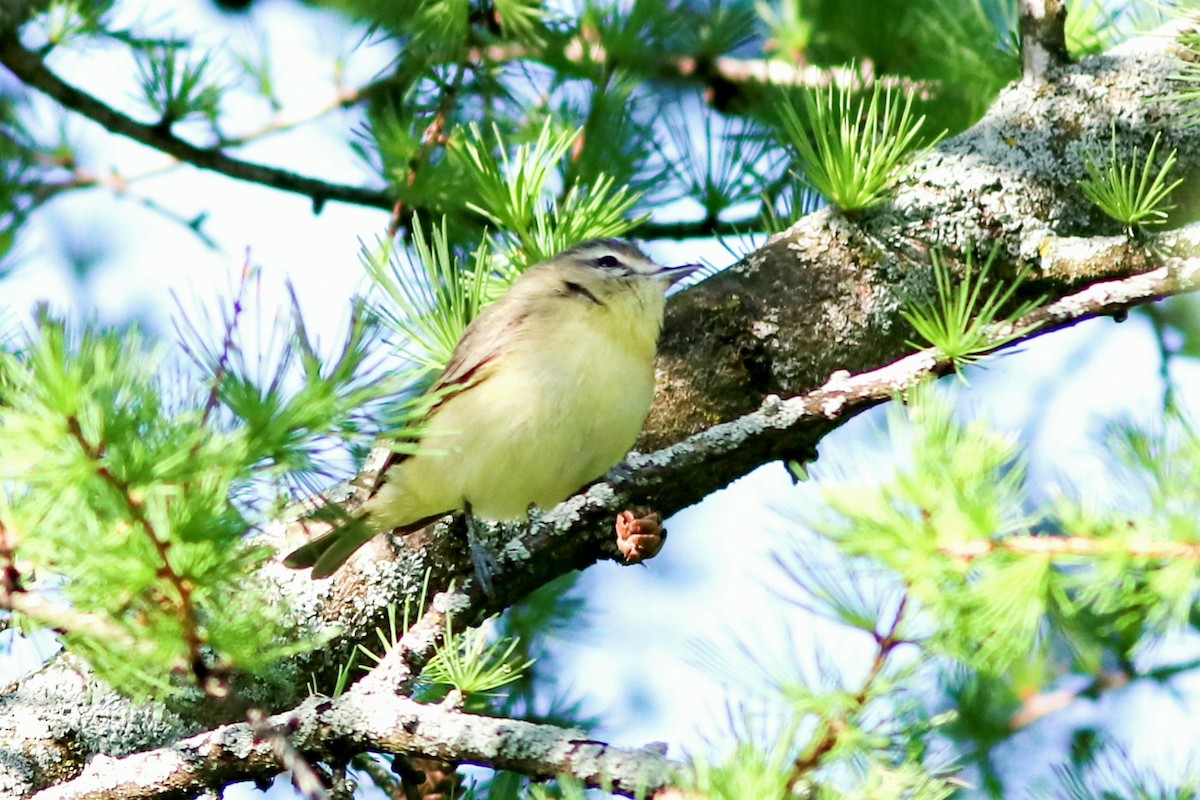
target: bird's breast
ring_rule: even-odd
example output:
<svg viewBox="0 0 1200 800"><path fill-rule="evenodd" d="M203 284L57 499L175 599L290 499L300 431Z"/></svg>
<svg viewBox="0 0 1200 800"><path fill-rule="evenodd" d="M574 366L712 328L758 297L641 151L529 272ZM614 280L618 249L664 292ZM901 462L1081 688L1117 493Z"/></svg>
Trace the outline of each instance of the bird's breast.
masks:
<svg viewBox="0 0 1200 800"><path fill-rule="evenodd" d="M529 506L552 507L620 461L634 443L650 407L654 389L654 355L662 304L646 318L601 306L545 319L498 356L485 378L446 400L430 419L418 455L402 463L402 471L379 504L394 509L387 522L402 515L417 518L469 505L478 516L498 520L523 518Z"/></svg>
<svg viewBox="0 0 1200 800"><path fill-rule="evenodd" d="M607 328L596 329L605 321L586 316L566 321L556 329L558 335L525 342L501 358L503 362L482 384L446 405L461 404L460 411L444 421L470 433L461 440L462 495L481 516L497 519L522 518L531 504L548 509L605 472L625 455L640 431L654 394L653 344L613 335ZM488 404L486 408L466 402L473 393Z"/></svg>

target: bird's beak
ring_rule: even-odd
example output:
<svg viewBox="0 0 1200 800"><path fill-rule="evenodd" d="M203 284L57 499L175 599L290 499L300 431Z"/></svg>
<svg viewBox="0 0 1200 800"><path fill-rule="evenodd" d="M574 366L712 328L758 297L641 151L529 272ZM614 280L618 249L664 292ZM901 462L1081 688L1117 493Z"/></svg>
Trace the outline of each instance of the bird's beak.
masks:
<svg viewBox="0 0 1200 800"><path fill-rule="evenodd" d="M703 264L686 264L677 266L661 267L655 276L669 281L669 283L674 284L703 268Z"/></svg>

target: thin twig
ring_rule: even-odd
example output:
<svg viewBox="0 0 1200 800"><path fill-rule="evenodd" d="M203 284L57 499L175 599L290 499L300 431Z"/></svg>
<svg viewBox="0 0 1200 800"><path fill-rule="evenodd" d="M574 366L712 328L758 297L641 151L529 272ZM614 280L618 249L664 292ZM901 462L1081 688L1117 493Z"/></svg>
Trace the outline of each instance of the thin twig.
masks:
<svg viewBox="0 0 1200 800"><path fill-rule="evenodd" d="M819 727L819 735L810 742L805 752L793 765L792 783L803 780L813 770L820 766L821 760L836 747L842 736L853 730L853 718L864 711L871 698L872 690L882 674L892 652L907 641L897 636L907 608L908 597L906 593L901 599L886 633L876 633L876 652L868 671L858 690L841 713L829 719L821 720Z"/></svg>
<svg viewBox="0 0 1200 800"><path fill-rule="evenodd" d="M1009 719L1008 726L1011 731L1015 732L1027 727L1047 716L1067 708L1081 697L1093 697L1105 691L1120 688L1129 684L1134 677L1125 671L1102 672L1079 689L1066 689L1034 693L1023 699L1019 711Z"/></svg>
<svg viewBox="0 0 1200 800"><path fill-rule="evenodd" d="M385 209L391 208L392 200L386 191L326 182L280 169L232 158L218 149L199 147L178 137L160 125L140 123L64 81L46 66L41 56L24 48L15 34L0 35L0 62L22 81L56 100L64 106L93 120L111 132L119 134L171 155L196 167L221 173L233 178L261 184L311 197L316 211L327 201L338 201Z"/></svg>
<svg viewBox="0 0 1200 800"><path fill-rule="evenodd" d="M205 425L220 402L220 391L228 370L230 356L234 348L234 336L240 316L243 311L243 301L252 273L249 247L247 247L236 294L230 314L226 321L221 351L213 376L209 395L204 408L201 425Z"/></svg>
<svg viewBox="0 0 1200 800"><path fill-rule="evenodd" d="M870 68L828 68L792 63L778 59L743 58L727 56L706 59L685 55L671 55L617 63L599 42L589 41L582 34L561 41L561 48L534 49L519 43L498 44L470 50L468 54L471 61L492 63L527 60L555 65L564 57L573 64L597 66L611 72L618 67L665 80L706 85L715 90L718 84L739 86L748 84L792 88L819 88L836 85L851 89L869 89L875 85L915 92L929 91L937 82L915 80L901 76L876 76Z"/></svg>
<svg viewBox="0 0 1200 800"><path fill-rule="evenodd" d="M318 108L302 113L285 114L281 112L274 115L267 123L256 129L240 135L223 137L217 142L220 148L236 148L279 133L285 132L315 121L334 112L345 109L364 101L379 88L397 81L393 75L388 78L372 82L361 87L348 89L338 89L333 100Z"/></svg>
<svg viewBox="0 0 1200 800"><path fill-rule="evenodd" d="M1143 539L1097 538L1082 536L1044 536L1020 535L1002 538L959 542L941 545L937 551L952 558L966 562L999 552L1054 557L1090 557L1117 554L1155 560L1200 560L1200 543Z"/></svg>
<svg viewBox="0 0 1200 800"><path fill-rule="evenodd" d="M459 63L453 81L442 89L442 96L433 118L422 134L420 150L409 160L405 188L410 189L414 186L421 168L428 162L436 148L445 143L444 131L448 123L450 114L453 110L467 70L466 63ZM406 200L399 198L394 204L388 228L388 240L394 239L405 223Z"/></svg>
<svg viewBox="0 0 1200 800"><path fill-rule="evenodd" d="M81 167L73 167L71 179L42 183L35 188L35 203L42 203L58 195L70 191L100 187L107 189L116 196L135 202L144 208L186 228L198 237L207 248L216 252L221 249L217 242L203 230L204 214L189 218L162 204L150 197L133 192L129 187L136 180L164 173L178 166L181 162L173 159L169 164L144 171L135 176L123 176L114 171L94 172ZM53 166L65 166L60 163Z"/></svg>

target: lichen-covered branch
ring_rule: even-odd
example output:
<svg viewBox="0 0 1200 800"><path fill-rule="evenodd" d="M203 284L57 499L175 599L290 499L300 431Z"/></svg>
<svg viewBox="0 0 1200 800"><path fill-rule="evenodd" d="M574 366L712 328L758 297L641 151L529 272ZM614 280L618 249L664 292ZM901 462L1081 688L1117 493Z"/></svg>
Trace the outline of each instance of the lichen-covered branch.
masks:
<svg viewBox="0 0 1200 800"><path fill-rule="evenodd" d="M1084 154L1106 152L1116 124L1119 157L1128 157L1136 146L1144 153L1157 131L1163 132L1163 151L1178 150L1177 176L1200 170L1200 127L1175 124L1182 109L1171 98L1181 63L1173 54L1177 35L1195 23L1177 21L1097 56L1055 71L1047 83L1010 85L976 126L944 142L912 168L889 203L851 219L831 208L810 214L729 269L684 292L669 305L659 356L659 394L638 447L652 450L757 408L766 394L796 395L818 386L835 370L867 371L902 356L913 333L900 314L906 296L920 295L932 285L928 250L938 247L946 260L961 259L968 249L986 255L995 245L1001 249L996 272L1005 278L1029 267L1033 293L1060 296L1089 283L1147 270L1155 263L1142 246L1119 235L1122 227L1087 202L1076 181L1085 175Z"/></svg>
<svg viewBox="0 0 1200 800"><path fill-rule="evenodd" d="M296 749L312 760L342 762L363 749L386 753L426 755L514 771L543 779L570 773L592 786L603 786L630 797L639 790L651 793L667 784L677 767L658 748L618 748L589 738L583 731L515 720L474 715L435 705L420 704L388 692L372 692L355 689L335 699L313 697L293 711L265 721L287 733ZM282 770L272 742L256 738L250 723L227 725L158 749L118 758L95 758L77 777L33 795L33 800L140 800L193 797L206 790L218 790L233 782L271 778Z"/></svg>
<svg viewBox="0 0 1200 800"><path fill-rule="evenodd" d="M610 478L523 526L498 526L495 532L505 539L494 596L487 596L470 584L471 561L464 551L442 563L457 571L457 589L437 596L433 613L409 633L378 672L365 679L362 691L391 696L406 689L434 648L441 612L450 611L459 619L480 618L512 603L559 574L616 554L611 541L611 518L621 508L650 501L667 514L693 503L751 469L797 449L812 447L825 433L865 409L884 402L926 378L947 372L951 364L933 352L919 352L867 373L837 373L818 389L790 399L769 398L760 408L736 420L717 425L658 452L634 456ZM101 749L94 732L79 729L93 723L75 691L85 689L92 680L77 666L66 670L73 678L64 689L57 684L64 674L55 666L28 680L20 693L0 697L0 740L21 740L24 758L82 770L84 763L62 757L67 744ZM401 581L434 545L432 541L449 534L448 529L413 535L400 543L382 538L371 544L374 558L358 559L330 581L312 582L303 574L272 568L263 579L276 581L277 591L295 591L297 613L316 613L353 623L355 614L366 614L363 604L394 602ZM1043 306L1014 325L1031 337L1096 316L1117 314L1134 305L1200 288L1200 255L1173 257L1151 272L1096 284ZM13 796L21 797L46 784L38 768L19 774L12 765L0 769L0 789L25 786ZM136 732L146 744L161 744L166 730L194 730L202 720L177 717ZM1175 235L1177 241L1200 242L1200 225L1193 225ZM117 700L108 694L106 713L111 720ZM1004 325L993 332L999 341L1013 331ZM17 734L18 723L4 720L24 720L23 733ZM45 731L45 739L27 733L32 730ZM334 641L328 652L342 652ZM434 754L454 759L448 751Z"/></svg>

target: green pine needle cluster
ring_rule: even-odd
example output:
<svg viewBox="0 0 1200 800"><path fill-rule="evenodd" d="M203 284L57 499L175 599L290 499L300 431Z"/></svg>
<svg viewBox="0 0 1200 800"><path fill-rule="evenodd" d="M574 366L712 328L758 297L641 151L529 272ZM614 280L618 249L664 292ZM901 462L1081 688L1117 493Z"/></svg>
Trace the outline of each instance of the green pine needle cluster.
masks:
<svg viewBox="0 0 1200 800"><path fill-rule="evenodd" d="M1116 39L1120 12L1100 0L1066 0L1066 20L1064 33L1069 53L1075 58L1098 54L1108 49Z"/></svg>
<svg viewBox="0 0 1200 800"><path fill-rule="evenodd" d="M671 146L676 154L671 161L678 164L675 173L686 195L702 207L705 220L714 225L731 209L778 193L779 189L775 187L779 154L766 131L753 124L698 111L701 118L703 139L695 143L692 115L682 107L676 115L667 117L666 126Z"/></svg>
<svg viewBox="0 0 1200 800"><path fill-rule="evenodd" d="M781 127L786 140L798 156L802 179L843 212L857 212L881 203L900 179L906 166L941 140L941 134L925 144L919 136L926 117L914 114L912 93L902 96L899 91L875 83L869 95L856 100L853 90L834 85L802 94L803 117L791 101L781 98L779 105Z"/></svg>
<svg viewBox="0 0 1200 800"><path fill-rule="evenodd" d="M420 675L419 695L426 700L441 699L446 689L456 689L463 697L465 705L473 710L483 710L486 706L479 703L496 695L498 690L523 680L526 673L535 663L535 659L514 657L521 650L519 637L503 637L495 639L489 635L486 624L461 631L454 631L452 616L447 615L443 641ZM394 606L388 608L388 628L375 630L381 651L377 652L361 644L354 657L340 670L333 697L344 689L359 653L378 665L416 620L418 610L424 607L427 599L429 574L427 573L419 598L414 601L411 594L406 595L402 613L399 617Z"/></svg>
<svg viewBox="0 0 1200 800"><path fill-rule="evenodd" d="M1175 89L1164 99L1178 105L1181 112L1183 127L1190 127L1200 124L1200 81L1200 32L1190 30L1181 34L1178 41L1182 56L1178 60L1178 70L1174 77Z"/></svg>
<svg viewBox="0 0 1200 800"><path fill-rule="evenodd" d="M1178 421L1167 435L1117 425L1105 442L1124 472L1112 478L1131 495L1114 498L1110 507L1063 493L1056 502L1033 514L1027 508L1024 468L1017 443L977 422L964 425L954 420L949 400L926 385L911 393L902 419L898 409L893 415L893 431L908 438L906 465L878 487L849 482L827 488L828 515L815 524L848 555L872 561L893 573L915 602L936 621L922 645L932 653L954 658L982 675L1001 675L1042 658L1050 642L1067 642L1081 672L1095 670L1105 657L1130 658L1131 650L1188 622L1198 567L1194 556L1176 557L1200 538L1197 523L1200 495L1187 481L1200 473L1200 439L1188 425ZM1129 525L1128 508L1141 506L1148 510L1136 526Z"/></svg>
<svg viewBox="0 0 1200 800"><path fill-rule="evenodd" d="M951 721L951 716L929 717L904 690L917 676L925 660L910 658L912 637L903 600L897 605L894 595L881 595L869 601L871 621L846 637L846 647L869 643L876 654L864 653L862 661L843 673L818 656L816 671L793 663L768 667L758 644L744 644L733 660L728 649L714 649L701 668L725 677L734 692L752 691L753 706L742 705L738 715L730 715L735 737L734 745L723 753L694 755L684 785L702 796L720 800L755 798L918 798L941 800L953 789L946 773L925 757L921 742ZM804 594L793 600L806 609L833 619L838 613L817 597ZM862 572L841 572L833 570L856 591L879 582ZM899 649L907 646L910 652L898 658Z"/></svg>
<svg viewBox="0 0 1200 800"><path fill-rule="evenodd" d="M1089 176L1078 183L1087 198L1106 214L1124 225L1131 235L1137 229L1164 224L1173 205L1168 202L1172 192L1183 183L1182 177L1168 184L1168 176L1176 163L1176 151L1172 150L1155 172L1157 151L1162 136L1161 132L1156 134L1144 161L1139 161L1139 152L1137 148L1128 160L1119 157L1117 151L1117 134L1113 128L1109 157L1105 161L1092 152L1085 155L1085 167Z"/></svg>
<svg viewBox="0 0 1200 800"><path fill-rule="evenodd" d="M1097 798L1129 798L1133 800L1194 800L1200 796L1200 772L1194 764L1189 764L1170 777L1137 765L1137 760L1121 747L1113 745L1101 750L1090 758L1056 770L1057 783L1061 788L1056 791L1039 791L1031 796L1036 800L1093 800Z"/></svg>
<svg viewBox="0 0 1200 800"><path fill-rule="evenodd" d="M18 536L17 556L36 566L39 585L61 577L60 592L77 610L95 615L121 635L110 641L67 634L67 642L81 647L114 685L139 692L165 692L171 673L189 675L197 658L212 655L210 668L258 669L280 654L281 633L269 608L241 589L246 574L270 554L243 541L250 524L231 501L238 482L247 478L251 458L248 439L238 431L212 431L199 408L168 408L159 377L167 358L163 347L147 345L137 332L70 331L61 323L42 319L38 332L25 342L26 357L6 363L0 446L5 492L0 502L3 525Z"/></svg>
<svg viewBox="0 0 1200 800"><path fill-rule="evenodd" d="M48 4L45 13L36 21L46 39L49 48L71 43L80 36L100 34L107 23L106 19L111 8L108 3L96 3L85 0L55 0Z"/></svg>
<svg viewBox="0 0 1200 800"><path fill-rule="evenodd" d="M709 797L946 798L962 786L952 775L967 765L977 770L967 777L993 796L1005 796L1005 783L991 755L1030 722L1027 697L1054 696L1065 673L1100 683L1118 670L1128 679L1160 683L1195 669L1193 660L1146 659L1148 647L1193 626L1200 534L1200 434L1188 420L1174 416L1163 431L1148 431L1126 423L1112 423L1101 440L1113 469L1112 491L1065 491L1039 509L1031 507L1018 443L979 422L956 422L949 399L928 383L910 393L906 409L894 408L891 427L901 466L880 484L844 480L826 488L826 507L813 524L827 539L802 544L778 561L799 593L788 599L811 615L845 625L847 647L863 646L865 654L836 669L818 657L815 668L798 663L772 664L755 644L740 644L737 662L716 670L737 690L761 699L763 711L750 718L769 735L741 733L728 757L695 759L695 785ZM1102 739L1090 746L1081 740L1074 766L1061 772L1060 786L1072 797L1095 796L1099 786L1126 786L1125 796L1143 796L1139 787L1174 786L1148 773L1105 766ZM709 648L702 668L711 675L733 648ZM936 751L952 740L961 763L939 765ZM910 688L928 679L942 690L933 701Z"/></svg>
<svg viewBox="0 0 1200 800"><path fill-rule="evenodd" d="M159 115L158 124L167 129L175 123L199 116L215 125L220 115L220 103L223 92L222 84L214 76L214 58L208 54L193 58L181 42L170 42L163 44L147 44L134 49L141 93L146 105Z"/></svg>
<svg viewBox="0 0 1200 800"><path fill-rule="evenodd" d="M380 242L373 248L363 248L361 259L378 297L372 304L373 311L399 338L394 347L422 373L435 372L444 368L466 328L495 293L489 285L492 280L489 251L485 243L475 251L471 268L464 268L457 253L450 243L445 219L427 235L419 217L415 217L412 227L413 236L412 257L408 258L390 242Z"/></svg>
<svg viewBox="0 0 1200 800"><path fill-rule="evenodd" d="M371 310L397 337L395 347L412 368L402 374L411 386L444 367L467 326L491 302L501 295L526 268L588 238L625 236L644 219L627 217L639 197L602 174L591 184L572 182L551 198L551 185L564 180L564 157L582 133L572 128L555 134L548 120L534 139L512 148L497 127L491 141L473 126L469 137L451 149L451 161L470 177L476 194L466 206L495 226L496 234L485 232L473 243L459 245L447 218L427 230L418 214L411 220L412 248L410 257L387 241L362 250L361 260L374 288Z"/></svg>
<svg viewBox="0 0 1200 800"><path fill-rule="evenodd" d="M470 128L470 135L451 152L476 189L476 199L466 205L496 227L497 252L511 269L517 272L581 241L593 238L624 236L643 220L626 218L638 199L637 194L616 185L612 178L602 175L589 185L573 184L564 188L553 201L546 197L552 180L559 175L564 158L582 134L581 130L569 129L555 133L551 121L547 119L534 140L511 149L498 128L493 129L494 141L488 141L475 125Z"/></svg>
<svg viewBox="0 0 1200 800"><path fill-rule="evenodd" d="M814 34L815 26L811 19L806 19L802 12L803 0L783 0L773 3L762 0L755 0L754 9L759 18L766 26L769 33L769 52L787 62L799 63L804 56Z"/></svg>
<svg viewBox="0 0 1200 800"><path fill-rule="evenodd" d="M524 671L533 665L533 660L518 661L512 658L520 643L515 639L491 641L487 631L481 627L469 628L461 632L454 632L451 618L447 616L444 640L421 674L422 682L454 688L465 698L492 695L500 689L522 679Z"/></svg>
<svg viewBox="0 0 1200 800"><path fill-rule="evenodd" d="M252 588L254 572L273 552L255 544L251 532L282 486L320 472L334 441L371 436L370 409L384 403L393 387L370 376L371 328L361 317L352 323L339 353L319 353L299 322L271 364L248 358L233 316L223 345L206 344L194 331L186 349L208 374L200 377L184 369L178 352L160 343L151 345L137 330L75 329L43 315L3 358L0 411L0 473L5 487L0 499L0 525L16 543L14 557L28 588L58 597L89 624L33 619L60 627L68 644L87 657L114 686L131 694L163 696L197 687L219 696L233 672L264 672L276 659L309 646L282 626L284 607Z"/></svg>
<svg viewBox="0 0 1200 800"><path fill-rule="evenodd" d="M960 374L963 367L977 362L985 356L1020 337L1025 331L997 332L997 323L1022 318L1043 302L1044 298L1021 302L1014 307L1012 301L1024 281L1022 275L1011 281L989 280L991 269L997 257L999 247L994 247L980 270L975 274L975 255L968 249L961 279L956 279L949 263L936 251L931 254L932 274L935 289L931 298L920 300L910 299L902 315L920 337L951 361ZM909 340L910 347L921 348L920 344Z"/></svg>
<svg viewBox="0 0 1200 800"><path fill-rule="evenodd" d="M791 789L792 777L790 767L793 760L790 736L779 736L771 747L753 743L741 743L735 746L726 759L716 762L701 758L693 760L691 789L712 800L740 800L744 798L758 798L762 800L787 800L795 796Z"/></svg>

